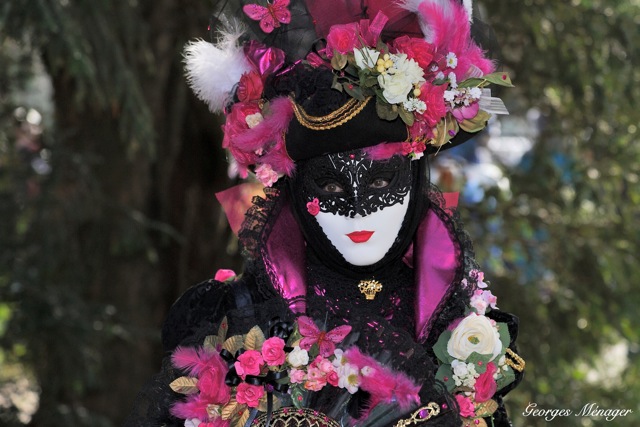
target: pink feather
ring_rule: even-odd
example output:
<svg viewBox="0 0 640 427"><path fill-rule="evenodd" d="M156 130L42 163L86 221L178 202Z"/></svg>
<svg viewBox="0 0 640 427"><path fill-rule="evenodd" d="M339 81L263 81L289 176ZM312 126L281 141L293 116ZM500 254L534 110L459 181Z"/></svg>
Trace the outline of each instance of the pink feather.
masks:
<svg viewBox="0 0 640 427"><path fill-rule="evenodd" d="M178 347L173 353L171 357L173 365L177 368L186 370L191 375L197 376L204 371L211 369L217 370L224 366L224 363L221 359L219 354L214 351L210 351L203 348L197 350L189 347Z"/></svg>
<svg viewBox="0 0 640 427"><path fill-rule="evenodd" d="M415 384L411 379L404 374L399 372L395 372L381 365L373 358L362 354L358 348L351 348L345 352L345 356L348 362L356 366L360 369L368 366L376 371L372 375L362 376L361 381L360 388L370 393L369 410L373 408L378 404L382 402L387 403L397 402L401 408L407 408L413 403L418 403L420 386Z"/></svg>
<svg viewBox="0 0 640 427"><path fill-rule="evenodd" d="M210 420L207 411L207 407L209 403L206 399L202 398L200 394L195 394L187 397L186 402L178 402L173 405L170 410L171 414L182 419L188 419L197 418L201 420Z"/></svg>
<svg viewBox="0 0 640 427"><path fill-rule="evenodd" d="M389 159L395 155L401 154L403 150L403 143L399 142L392 143L383 143L370 147L366 148L364 150L370 159L375 160L385 160Z"/></svg>

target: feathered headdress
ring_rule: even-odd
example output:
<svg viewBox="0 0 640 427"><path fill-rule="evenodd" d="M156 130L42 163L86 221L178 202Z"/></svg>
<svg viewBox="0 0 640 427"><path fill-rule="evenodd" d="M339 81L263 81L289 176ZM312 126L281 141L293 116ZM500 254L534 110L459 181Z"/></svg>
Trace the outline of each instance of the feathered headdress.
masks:
<svg viewBox="0 0 640 427"><path fill-rule="evenodd" d="M228 0L216 16L232 16L245 22L222 25L223 19L214 20L221 37L214 44L200 40L187 45L185 55L188 81L199 98L205 101L213 112L225 111L223 147L229 149L243 177L251 167L265 185L269 186L283 174L291 174L295 167L295 161L319 155L386 144L371 151L381 155L405 154L414 159L461 143L485 127L490 114L507 114L505 106L486 89L488 84L511 85L508 75L495 72L495 65L471 38L472 10L471 0L402 0L398 3L381 0L235 0Z"/></svg>

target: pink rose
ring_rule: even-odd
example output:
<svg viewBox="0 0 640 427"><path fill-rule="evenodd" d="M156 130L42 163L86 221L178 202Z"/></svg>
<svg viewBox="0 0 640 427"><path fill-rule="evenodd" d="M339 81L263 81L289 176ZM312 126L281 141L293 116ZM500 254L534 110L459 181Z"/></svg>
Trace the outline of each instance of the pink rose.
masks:
<svg viewBox="0 0 640 427"><path fill-rule="evenodd" d="M475 417L475 409L473 404L469 398L465 397L460 394L456 394L455 397L457 401L458 405L460 409L460 415L463 417Z"/></svg>
<svg viewBox="0 0 640 427"><path fill-rule="evenodd" d="M238 403L244 403L253 408L258 407L260 399L264 396L265 392L263 386L256 386L248 384L243 382L237 386L237 390L236 399Z"/></svg>
<svg viewBox="0 0 640 427"><path fill-rule="evenodd" d="M210 359L209 366L210 368L202 372L199 376L197 386L201 393L210 403L219 405L226 404L230 398L230 389L225 383L225 378L228 371L227 365L222 358L217 355Z"/></svg>
<svg viewBox="0 0 640 427"><path fill-rule="evenodd" d="M427 107L424 113L420 114L429 127L435 126L446 115L447 111L444 98L444 93L446 89L446 85L441 85L439 86L426 83L421 86L420 100L424 101Z"/></svg>
<svg viewBox="0 0 640 427"><path fill-rule="evenodd" d="M342 54L352 52L358 43L358 23L348 23L350 24L333 25L330 29L329 33L327 37L326 53L328 57L332 57L335 50Z"/></svg>
<svg viewBox="0 0 640 427"><path fill-rule="evenodd" d="M394 40L393 47L396 52L406 53L408 57L415 60L423 70L428 70L433 59L434 53L433 45L420 38L411 38L405 35Z"/></svg>
<svg viewBox="0 0 640 427"><path fill-rule="evenodd" d="M240 81L238 85L237 94L238 98L241 102L258 100L262 97L263 87L263 83L261 78L259 74L254 71L242 74Z"/></svg>
<svg viewBox="0 0 640 427"><path fill-rule="evenodd" d="M331 385L335 387L337 387L339 382L339 377L337 372L336 371L332 371L326 374L326 381Z"/></svg>
<svg viewBox="0 0 640 427"><path fill-rule="evenodd" d="M493 375L497 372L497 368L493 362L487 364L486 371L479 376L476 381L475 386L475 392L476 390L475 398L476 402L484 402L492 398L495 393L496 393L497 389L496 381L494 380Z"/></svg>
<svg viewBox="0 0 640 427"><path fill-rule="evenodd" d="M479 102L475 102L467 106L463 106L452 109L452 113L458 122L461 122L467 119L471 119L475 117L478 113L479 109Z"/></svg>
<svg viewBox="0 0 640 427"><path fill-rule="evenodd" d="M290 370L289 375L290 381L293 383L301 383L305 381L306 377L305 371L297 369L294 368Z"/></svg>
<svg viewBox="0 0 640 427"><path fill-rule="evenodd" d="M307 210L312 216L316 216L320 211L319 202L318 198L314 198L311 202L306 203Z"/></svg>
<svg viewBox="0 0 640 427"><path fill-rule="evenodd" d="M273 337L266 340L263 345L262 350L262 356L265 362L270 366L278 366L284 364L286 356L284 351L285 343L283 339L278 337Z"/></svg>
<svg viewBox="0 0 640 427"><path fill-rule="evenodd" d="M222 282L224 282L230 279L232 279L236 277L236 273L232 270L228 269L220 269L215 273L214 280Z"/></svg>
<svg viewBox="0 0 640 427"><path fill-rule="evenodd" d="M331 363L328 359L322 358L318 361L317 365L318 369L325 374L326 374L333 371L334 369L332 362Z"/></svg>
<svg viewBox="0 0 640 427"><path fill-rule="evenodd" d="M305 382L304 387L309 390L316 391L320 390L327 384L327 380L323 372L318 369L319 368L314 368L310 367L308 371L307 377L307 381Z"/></svg>
<svg viewBox="0 0 640 427"><path fill-rule="evenodd" d="M237 361L234 364L237 374L244 379L248 375L259 375L262 366L264 362L262 355L258 351L252 350L247 350L239 356Z"/></svg>

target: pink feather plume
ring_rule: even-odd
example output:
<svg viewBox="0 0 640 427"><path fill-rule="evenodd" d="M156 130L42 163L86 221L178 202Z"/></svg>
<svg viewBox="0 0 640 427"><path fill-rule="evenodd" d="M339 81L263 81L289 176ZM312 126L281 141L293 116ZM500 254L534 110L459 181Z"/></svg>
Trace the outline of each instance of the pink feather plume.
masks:
<svg viewBox="0 0 640 427"><path fill-rule="evenodd" d="M419 403L419 394L420 386L415 384L412 380L403 373L393 372L389 369L380 365L374 358L365 355L356 348L351 348L345 352L345 356L348 362L356 366L360 369L367 367L372 368L374 372L369 375L365 375L361 377L361 381L360 388L368 392L371 396L368 405L369 409L361 416L366 416L368 412L378 404L382 402L387 403L397 402L401 408L406 409L412 404Z"/></svg>
<svg viewBox="0 0 640 427"><path fill-rule="evenodd" d="M176 368L183 369L191 375L198 376L203 372L210 369L218 369L225 364L224 363L217 352L207 350L203 348L197 350L189 347L178 347L173 353L171 357L172 363Z"/></svg>
<svg viewBox="0 0 640 427"><path fill-rule="evenodd" d="M396 155L402 154L403 150L403 142L394 142L392 143L383 143L370 147L364 149L369 158L373 160L387 160Z"/></svg>

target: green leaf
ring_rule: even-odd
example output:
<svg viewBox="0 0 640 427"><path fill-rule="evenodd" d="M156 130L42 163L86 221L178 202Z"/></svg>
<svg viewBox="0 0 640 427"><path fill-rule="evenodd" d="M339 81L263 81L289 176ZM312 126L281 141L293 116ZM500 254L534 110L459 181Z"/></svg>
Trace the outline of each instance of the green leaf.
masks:
<svg viewBox="0 0 640 427"><path fill-rule="evenodd" d="M454 359L447 351L447 344L451 336L452 331L446 330L441 334L433 348L435 354L438 359L442 362L446 364L450 364Z"/></svg>
<svg viewBox="0 0 640 427"><path fill-rule="evenodd" d="M331 60L331 64L334 69L338 71L342 70L347 64L347 56L340 53L336 51L334 51L334 55Z"/></svg>
<svg viewBox="0 0 640 427"><path fill-rule="evenodd" d="M459 83L458 86L460 88L483 87L490 83L502 86L509 87L515 87L512 83L508 74L504 72L498 72L486 75L481 78L473 78L467 79Z"/></svg>
<svg viewBox="0 0 640 427"><path fill-rule="evenodd" d="M364 101L365 99L364 94L363 96L362 91L359 86L354 85L350 83L343 83L343 89L352 97L360 101Z"/></svg>
<svg viewBox="0 0 640 427"><path fill-rule="evenodd" d="M338 90L338 91L342 92L343 90L342 84L339 82L338 77L339 76L334 76L333 82L332 85L332 89Z"/></svg>
<svg viewBox="0 0 640 427"><path fill-rule="evenodd" d="M378 99L376 103L376 111L378 115L381 119L391 121L395 120L398 116L398 111L397 106L394 110L393 106L387 103L383 102Z"/></svg>
<svg viewBox="0 0 640 427"><path fill-rule="evenodd" d="M414 114L411 112L407 111L404 107L405 106L399 106L398 110L400 117L407 126L411 126L414 124L415 118Z"/></svg>
<svg viewBox="0 0 640 427"><path fill-rule="evenodd" d="M446 364L440 366L436 374L436 379L442 381L450 392L455 388L455 383L453 379L453 373L450 365ZM445 380L446 377L446 382Z"/></svg>
<svg viewBox="0 0 640 427"><path fill-rule="evenodd" d="M482 110L479 110L477 115L471 119L466 119L459 123L460 128L467 132L472 133L478 132L482 130L486 127L488 121L491 116L492 115Z"/></svg>
<svg viewBox="0 0 640 427"><path fill-rule="evenodd" d="M473 364L477 373L480 374L485 373L487 365L494 355L490 354L480 354L476 352L472 352L467 358L466 362Z"/></svg>
<svg viewBox="0 0 640 427"><path fill-rule="evenodd" d="M507 323L497 323L496 326L497 326L500 339L503 345L503 354L509 346L511 341Z"/></svg>

